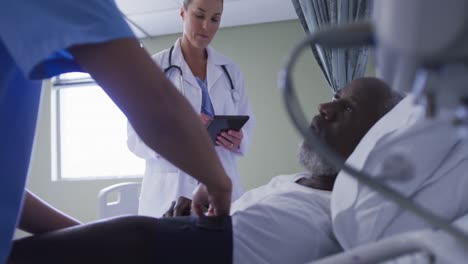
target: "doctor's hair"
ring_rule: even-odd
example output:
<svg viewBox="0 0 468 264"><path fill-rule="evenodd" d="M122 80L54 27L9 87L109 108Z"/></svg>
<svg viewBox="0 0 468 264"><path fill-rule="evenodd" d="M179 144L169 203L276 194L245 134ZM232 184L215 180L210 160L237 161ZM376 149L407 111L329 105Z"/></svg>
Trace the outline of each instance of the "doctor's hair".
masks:
<svg viewBox="0 0 468 264"><path fill-rule="evenodd" d="M183 0L183 4L184 10L187 10L189 5L194 1L192 0ZM224 3L224 0L219 0L223 3Z"/></svg>

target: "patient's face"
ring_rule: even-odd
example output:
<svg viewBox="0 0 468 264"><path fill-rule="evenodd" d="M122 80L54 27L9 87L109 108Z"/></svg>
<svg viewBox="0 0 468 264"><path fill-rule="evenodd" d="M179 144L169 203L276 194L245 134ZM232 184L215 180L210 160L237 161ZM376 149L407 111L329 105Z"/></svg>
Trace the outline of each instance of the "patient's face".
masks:
<svg viewBox="0 0 468 264"><path fill-rule="evenodd" d="M310 127L334 150L347 159L354 149L365 134L381 116L379 104L384 103L384 91L377 89L372 89L375 87L365 87L357 82L353 82L335 95L333 101L319 105L319 114L314 117Z"/></svg>

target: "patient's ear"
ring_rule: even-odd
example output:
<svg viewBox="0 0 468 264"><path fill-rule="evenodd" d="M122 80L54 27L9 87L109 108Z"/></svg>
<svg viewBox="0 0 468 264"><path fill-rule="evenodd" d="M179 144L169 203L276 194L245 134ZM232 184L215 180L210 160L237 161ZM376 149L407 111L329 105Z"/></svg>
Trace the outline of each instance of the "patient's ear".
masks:
<svg viewBox="0 0 468 264"><path fill-rule="evenodd" d="M183 22L185 18L185 11L183 6L181 6L180 11L179 13L182 20Z"/></svg>

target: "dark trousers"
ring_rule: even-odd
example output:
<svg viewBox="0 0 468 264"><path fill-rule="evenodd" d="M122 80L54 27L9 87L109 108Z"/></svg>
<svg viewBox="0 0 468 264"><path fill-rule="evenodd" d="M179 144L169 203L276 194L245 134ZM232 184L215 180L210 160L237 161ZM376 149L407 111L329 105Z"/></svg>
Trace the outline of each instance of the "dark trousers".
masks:
<svg viewBox="0 0 468 264"><path fill-rule="evenodd" d="M160 219L140 216L126 216L92 223L16 240L10 255L9 263L78 263L82 264L99 263L133 263L137 264L150 263L179 263L183 264L192 263L232 263L233 247L231 217L215 218L208 217L202 218L187 217L165 218Z"/></svg>

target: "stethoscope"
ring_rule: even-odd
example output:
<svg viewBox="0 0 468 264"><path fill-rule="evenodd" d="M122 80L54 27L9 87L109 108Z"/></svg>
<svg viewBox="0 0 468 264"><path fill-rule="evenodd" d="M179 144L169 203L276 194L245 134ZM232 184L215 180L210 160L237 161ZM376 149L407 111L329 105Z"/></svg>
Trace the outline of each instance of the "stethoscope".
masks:
<svg viewBox="0 0 468 264"><path fill-rule="evenodd" d="M174 46L173 45L170 49L168 58L169 66L163 70L167 74L171 69L175 69L179 72L179 76L180 88L182 91L182 93L185 97L185 91L183 85L183 72L181 68L177 65L173 65L172 62L172 56L174 48ZM240 98L239 92L235 89L233 82L229 73L225 65L221 65L222 68L224 72L228 78L231 88L231 96L234 103L236 103Z"/></svg>

